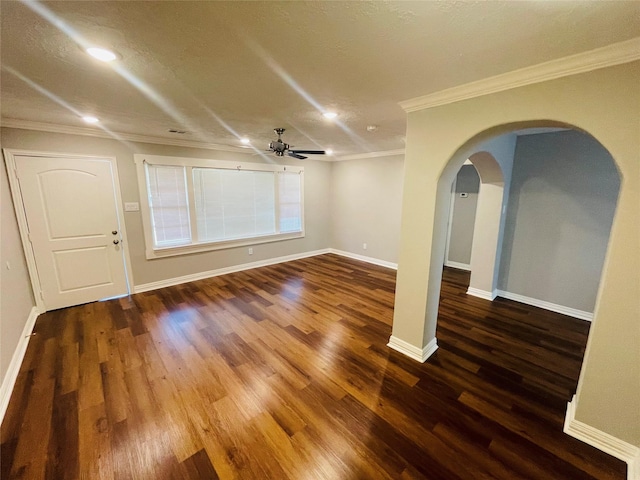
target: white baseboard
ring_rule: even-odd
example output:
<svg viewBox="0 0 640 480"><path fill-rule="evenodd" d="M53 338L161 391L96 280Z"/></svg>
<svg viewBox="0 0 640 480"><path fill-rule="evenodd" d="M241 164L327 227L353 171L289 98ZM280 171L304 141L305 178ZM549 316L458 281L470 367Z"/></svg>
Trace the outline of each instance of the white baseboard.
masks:
<svg viewBox="0 0 640 480"><path fill-rule="evenodd" d="M470 295L491 301L495 299L497 295L497 291L494 290L493 292L486 291L471 287L469 287L466 293Z"/></svg>
<svg viewBox="0 0 640 480"><path fill-rule="evenodd" d="M593 313L572 308L544 301L521 295L500 290L498 290L497 295L504 298L526 304L544 309L576 318L588 321L593 321Z"/></svg>
<svg viewBox="0 0 640 480"><path fill-rule="evenodd" d="M264 260L221 268L178 277L171 278L159 281L136 285L134 287L134 293L140 293L157 289L204 279L227 274L286 262L323 254L332 253L331 249L318 250L285 256L277 257Z"/></svg>
<svg viewBox="0 0 640 480"><path fill-rule="evenodd" d="M461 270L467 271L471 271L471 267L470 264L466 264L448 260L446 260L444 264L447 267L449 267Z"/></svg>
<svg viewBox="0 0 640 480"><path fill-rule="evenodd" d="M627 472L627 480L640 480L640 448L619 439L611 435L575 419L576 403L576 398L574 394L571 402L568 403L565 419L563 431L567 434L604 452L617 458L627 463L628 467Z"/></svg>
<svg viewBox="0 0 640 480"><path fill-rule="evenodd" d="M331 253L388 268L397 270L397 264L374 258L330 248L284 256L217 269L197 273L133 286L133 293L139 293L181 284L204 279L227 274L286 262L319 255Z"/></svg>
<svg viewBox="0 0 640 480"><path fill-rule="evenodd" d="M397 351L419 362L423 363L436 351L438 347L436 338L434 338L425 346L422 349L411 344L392 335L389 340L388 347Z"/></svg>
<svg viewBox="0 0 640 480"><path fill-rule="evenodd" d="M36 320L39 314L39 310L34 306L31 310L25 324L18 343L16 347L7 370L0 386L0 424L4 418L19 372L21 366L28 346L29 340L35 326Z"/></svg>
<svg viewBox="0 0 640 480"><path fill-rule="evenodd" d="M637 448L637 452L635 456L627 462L628 467L627 476L627 480L640 480L640 448Z"/></svg>
<svg viewBox="0 0 640 480"><path fill-rule="evenodd" d="M357 254L335 249L331 248L330 253L365 262L392 269L397 270L399 264L391 262Z"/></svg>

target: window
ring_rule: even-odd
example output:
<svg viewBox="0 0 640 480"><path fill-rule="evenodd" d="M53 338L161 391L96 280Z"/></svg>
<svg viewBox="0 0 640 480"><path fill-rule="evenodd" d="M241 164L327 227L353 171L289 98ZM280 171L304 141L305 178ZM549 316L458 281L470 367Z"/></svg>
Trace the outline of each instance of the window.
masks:
<svg viewBox="0 0 640 480"><path fill-rule="evenodd" d="M149 194L149 204L154 241L154 245L159 247L186 244L191 242L188 205L187 200L184 167L164 166L147 166L146 177Z"/></svg>
<svg viewBox="0 0 640 480"><path fill-rule="evenodd" d="M147 258L153 258L300 237L304 236L303 193L303 168L278 165L251 164L234 162L135 155L142 201L143 224L147 249Z"/></svg>

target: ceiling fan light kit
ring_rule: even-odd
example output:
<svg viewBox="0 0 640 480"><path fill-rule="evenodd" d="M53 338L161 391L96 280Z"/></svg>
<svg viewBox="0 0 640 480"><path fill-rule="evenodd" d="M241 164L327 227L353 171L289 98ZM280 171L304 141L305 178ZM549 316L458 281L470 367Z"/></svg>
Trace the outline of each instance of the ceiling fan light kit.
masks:
<svg viewBox="0 0 640 480"><path fill-rule="evenodd" d="M285 128L275 128L274 132L278 135L278 139L269 143L269 151L273 152L277 156L281 157L285 155L302 160L308 158L302 154L313 155L324 155L327 153L323 150L291 150L289 145L282 140L282 135L285 131Z"/></svg>

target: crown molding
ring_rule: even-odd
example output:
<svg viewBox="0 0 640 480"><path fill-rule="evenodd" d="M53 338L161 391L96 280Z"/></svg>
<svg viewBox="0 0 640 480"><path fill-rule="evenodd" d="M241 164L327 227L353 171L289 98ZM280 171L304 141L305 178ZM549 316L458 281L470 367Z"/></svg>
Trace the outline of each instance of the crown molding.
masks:
<svg viewBox="0 0 640 480"><path fill-rule="evenodd" d="M4 127L40 131L54 133L68 134L112 139L120 141L124 140L127 141L141 143L149 143L163 145L204 149L251 154L251 149L218 144L179 139L167 138L136 134L116 132L109 132L104 130L84 127L64 125L8 118L2 118L0 121L0 126Z"/></svg>
<svg viewBox="0 0 640 480"><path fill-rule="evenodd" d="M336 157L336 161L341 161L361 159L374 158L390 156L399 155L404 155L405 151L404 149L400 149L396 150L382 151L375 152L371 152L359 154L355 154Z"/></svg>
<svg viewBox="0 0 640 480"><path fill-rule="evenodd" d="M632 39L589 51L557 59L476 81L400 102L400 106L408 113L443 105L528 85L635 61L640 59L640 36Z"/></svg>
<svg viewBox="0 0 640 480"><path fill-rule="evenodd" d="M188 140L159 137L145 135L116 132L108 132L104 130L85 127L65 125L9 118L1 118L0 127L12 128L66 134L106 138L141 143L149 143L163 145L214 150L250 154L254 152L249 148L232 146ZM398 155L404 155L404 149L364 153L330 158L319 158L316 160L327 161L336 161L362 159Z"/></svg>

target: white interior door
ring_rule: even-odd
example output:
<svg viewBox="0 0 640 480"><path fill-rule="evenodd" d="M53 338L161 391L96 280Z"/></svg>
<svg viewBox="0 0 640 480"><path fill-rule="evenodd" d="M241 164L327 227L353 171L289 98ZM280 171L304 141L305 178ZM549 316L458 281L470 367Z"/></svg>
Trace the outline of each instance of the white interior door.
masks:
<svg viewBox="0 0 640 480"><path fill-rule="evenodd" d="M16 170L22 198L43 299L46 309L50 310L95 301L104 298L128 294L124 254L117 209L113 168L110 159L82 158L54 158L34 156L15 156Z"/></svg>

